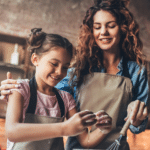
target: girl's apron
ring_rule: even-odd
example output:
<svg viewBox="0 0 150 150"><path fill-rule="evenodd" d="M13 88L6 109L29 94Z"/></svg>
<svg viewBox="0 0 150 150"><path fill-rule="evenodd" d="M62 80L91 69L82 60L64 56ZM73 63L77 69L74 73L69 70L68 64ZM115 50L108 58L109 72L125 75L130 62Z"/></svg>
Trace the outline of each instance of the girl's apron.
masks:
<svg viewBox="0 0 150 150"><path fill-rule="evenodd" d="M85 110L87 109L94 112L97 112L101 110L105 110L112 118L112 130L104 139L99 145L94 148L97 149L104 149L108 148L114 141L115 143L115 139L118 139L120 134L119 133L121 130L124 123L124 118L126 117L127 113L127 107L129 103L132 99L132 85L131 81L128 77L127 79L127 74L126 77L116 75L112 75L105 73L98 73L96 72L91 75L89 74L85 76L85 82L80 87L78 91L78 99L80 106L80 110ZM67 146L67 150L72 150L72 148L81 148L81 147L75 138L76 137L70 137L68 141ZM126 136L122 138L121 143L119 150L129 150L129 147L127 142L126 141ZM93 125L92 130L96 129Z"/></svg>
<svg viewBox="0 0 150 150"><path fill-rule="evenodd" d="M39 123L43 124L48 123L52 123L63 122L64 120L65 109L63 101L61 97L56 89L54 89L54 91L56 95L61 112L61 118L57 118L44 116L39 116L34 114L35 112L37 100L37 94L36 81L34 76L30 81L29 83L30 87L30 94L31 94L28 108L26 112L25 121L23 122L28 123ZM13 150L64 150L63 138L61 137L59 138L54 138L43 140L37 141L19 142L14 144Z"/></svg>

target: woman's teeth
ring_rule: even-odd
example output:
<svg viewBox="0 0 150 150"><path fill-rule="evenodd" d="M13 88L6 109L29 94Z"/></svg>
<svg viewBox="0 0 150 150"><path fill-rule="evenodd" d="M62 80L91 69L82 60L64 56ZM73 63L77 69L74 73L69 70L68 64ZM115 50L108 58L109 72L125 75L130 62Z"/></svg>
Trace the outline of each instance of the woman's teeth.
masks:
<svg viewBox="0 0 150 150"><path fill-rule="evenodd" d="M110 41L110 39L100 39L100 40L105 42L106 41Z"/></svg>
<svg viewBox="0 0 150 150"><path fill-rule="evenodd" d="M111 38L104 38L99 40L104 44L109 44L111 42Z"/></svg>

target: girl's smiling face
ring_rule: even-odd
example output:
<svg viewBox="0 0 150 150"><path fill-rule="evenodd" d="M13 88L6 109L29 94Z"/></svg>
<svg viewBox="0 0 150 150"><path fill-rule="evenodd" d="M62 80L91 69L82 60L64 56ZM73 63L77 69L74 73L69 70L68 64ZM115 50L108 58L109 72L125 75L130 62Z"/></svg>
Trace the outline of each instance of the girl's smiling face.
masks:
<svg viewBox="0 0 150 150"><path fill-rule="evenodd" d="M35 59L37 60L32 63L36 66L36 77L37 83L39 83L44 86L47 85L51 87L53 87L59 82L67 75L67 71L70 65L71 57L67 51L66 50L66 49L59 47L53 47L52 49L44 54L40 57L35 54L35 56L32 56L32 60L33 59L37 58ZM36 58L33 58L34 57Z"/></svg>
<svg viewBox="0 0 150 150"><path fill-rule="evenodd" d="M109 12L104 10L100 10L94 15L93 20L93 34L96 42L99 47L103 50L108 50L112 51L114 49L119 49L120 33L119 25L118 24L115 17Z"/></svg>

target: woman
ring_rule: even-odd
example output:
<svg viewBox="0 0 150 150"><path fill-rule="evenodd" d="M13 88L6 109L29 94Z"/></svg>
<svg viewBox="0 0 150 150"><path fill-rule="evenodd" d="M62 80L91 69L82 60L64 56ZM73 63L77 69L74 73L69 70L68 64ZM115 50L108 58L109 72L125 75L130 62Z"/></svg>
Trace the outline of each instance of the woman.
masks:
<svg viewBox="0 0 150 150"><path fill-rule="evenodd" d="M128 0L97 0L94 5L87 10L80 32L78 44L75 57L74 67L71 71L71 82L74 89L73 93L79 105L80 110L88 109L94 112L103 109L112 117L113 121L112 130L108 136L95 148L98 149L105 149L115 141L115 139L119 137L119 133L125 121L129 118L132 125L128 128L134 133L139 133L145 130L147 122L147 117L148 113L146 108L148 97L148 82L146 69L143 65L142 43L139 37L139 27L129 10L127 8ZM68 150L75 148L82 148L74 136L68 139L67 146L66 146ZM69 76L68 76L57 85L57 88L65 90L72 93L68 84ZM7 93L6 89L13 86L5 83L12 83L15 81L9 80L2 81L3 88L1 85L2 94ZM122 140L120 148L122 150L130 150L125 136ZM92 131L96 128L92 127Z"/></svg>
<svg viewBox="0 0 150 150"><path fill-rule="evenodd" d="M141 132L145 129L147 120L147 108L144 106L147 104L148 94L148 87L147 72L143 65L142 43L139 37L139 27L132 15L127 8L128 0L100 0L95 2L95 5L89 8L83 21L80 32L79 39L74 66L74 70L72 72L71 81L73 86L76 91L77 100L79 100L80 110L88 109L94 112L98 110L103 109L113 118L113 124L112 131L96 148L106 149L110 145L119 137L119 133L124 123L124 117L126 121L129 117L131 124L130 129L133 133L137 133ZM73 137L68 139L67 148L68 150L74 148L81 148L76 139ZM125 136L122 140L120 148L122 150L128 150L129 147ZM61 81L64 86L66 84ZM60 87L59 83L56 87ZM95 130L94 126L92 130ZM126 116L128 111L128 116Z"/></svg>

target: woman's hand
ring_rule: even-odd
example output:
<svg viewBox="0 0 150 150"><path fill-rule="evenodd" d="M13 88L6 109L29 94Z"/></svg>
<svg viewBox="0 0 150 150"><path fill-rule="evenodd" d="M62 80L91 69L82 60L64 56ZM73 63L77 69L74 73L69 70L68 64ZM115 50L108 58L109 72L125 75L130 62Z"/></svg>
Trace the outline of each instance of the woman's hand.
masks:
<svg viewBox="0 0 150 150"><path fill-rule="evenodd" d="M103 134L107 134L111 131L112 127L112 119L104 110L100 110L102 111L98 111L96 114L95 112L97 121L96 126L96 127L100 129Z"/></svg>
<svg viewBox="0 0 150 150"><path fill-rule="evenodd" d="M93 112L86 110L84 111L83 111L76 113L66 121L64 123L64 133L65 131L64 135L67 136L75 136L79 134L85 130L88 126L91 126L95 124L97 120L96 121L96 116Z"/></svg>
<svg viewBox="0 0 150 150"><path fill-rule="evenodd" d="M137 127L138 126L142 123L143 119L144 121L148 115L148 109L146 105L145 107L145 103L138 100L132 102L128 105L127 112L127 116L124 120L126 121L129 117L131 121L131 124Z"/></svg>
<svg viewBox="0 0 150 150"><path fill-rule="evenodd" d="M1 93L0 100L6 100L7 99L7 95L10 95L12 93L11 89L12 89L20 87L19 83L17 83L17 80L13 80L12 77L11 73L9 72L7 72L7 79L2 81L1 84L0 89Z"/></svg>

